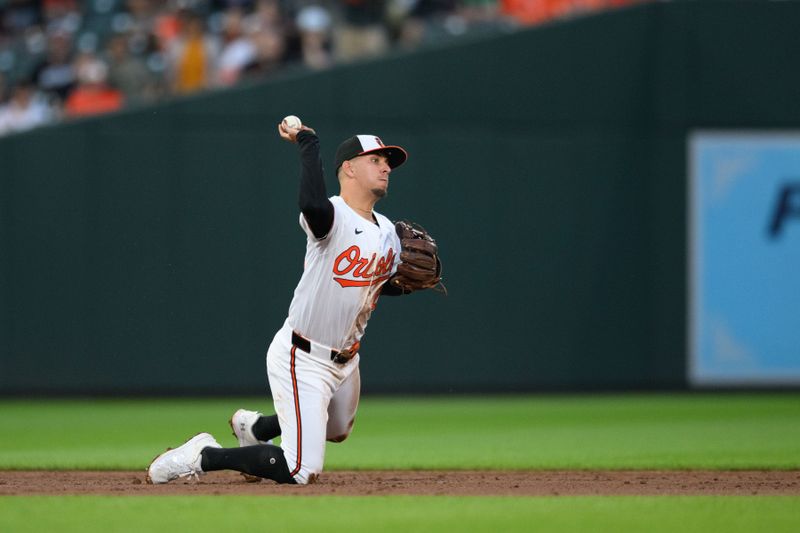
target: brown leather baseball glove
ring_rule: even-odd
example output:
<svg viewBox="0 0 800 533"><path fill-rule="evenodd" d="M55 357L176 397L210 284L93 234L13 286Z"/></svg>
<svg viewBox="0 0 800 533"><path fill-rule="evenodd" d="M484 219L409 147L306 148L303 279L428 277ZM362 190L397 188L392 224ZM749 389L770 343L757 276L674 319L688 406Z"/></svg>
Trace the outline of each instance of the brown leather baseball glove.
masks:
<svg viewBox="0 0 800 533"><path fill-rule="evenodd" d="M405 293L431 288L441 285L443 292L445 287L441 284L442 265L438 255L438 248L434 239L419 225L405 221L398 221L395 225L396 232L401 242L400 263L397 268L396 274L391 278L390 283L399 288Z"/></svg>

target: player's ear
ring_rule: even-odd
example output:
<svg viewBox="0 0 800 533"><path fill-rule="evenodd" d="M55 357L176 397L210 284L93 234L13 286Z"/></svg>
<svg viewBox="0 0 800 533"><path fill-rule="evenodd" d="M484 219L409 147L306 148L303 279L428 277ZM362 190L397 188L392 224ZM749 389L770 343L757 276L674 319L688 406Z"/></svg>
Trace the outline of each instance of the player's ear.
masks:
<svg viewBox="0 0 800 533"><path fill-rule="evenodd" d="M347 160L342 163L342 167L341 168L344 174L348 177L352 177L353 175L353 166L350 160Z"/></svg>

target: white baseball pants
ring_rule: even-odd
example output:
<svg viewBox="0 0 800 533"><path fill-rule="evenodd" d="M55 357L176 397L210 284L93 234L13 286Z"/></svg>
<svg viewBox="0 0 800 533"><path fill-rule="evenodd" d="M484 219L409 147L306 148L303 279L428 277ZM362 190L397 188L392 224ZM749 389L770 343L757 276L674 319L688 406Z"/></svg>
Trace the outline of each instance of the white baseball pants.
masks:
<svg viewBox="0 0 800 533"><path fill-rule="evenodd" d="M331 362L331 348L311 342L310 354L292 344L292 328L287 322L276 334L267 352L267 372L275 409L281 429L281 445L290 473L298 484L306 484L314 482L323 469L326 441L340 442L346 438L352 430L360 395L359 354L343 365Z"/></svg>

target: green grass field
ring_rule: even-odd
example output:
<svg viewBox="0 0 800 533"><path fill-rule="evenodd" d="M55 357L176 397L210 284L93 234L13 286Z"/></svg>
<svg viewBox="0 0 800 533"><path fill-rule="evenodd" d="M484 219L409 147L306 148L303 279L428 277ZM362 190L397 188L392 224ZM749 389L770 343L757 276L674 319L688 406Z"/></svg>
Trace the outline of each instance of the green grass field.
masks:
<svg viewBox="0 0 800 533"><path fill-rule="evenodd" d="M701 469L800 469L800 393L777 394L614 395L423 398L363 398L353 436L343 444L328 446L326 469ZM509 498L399 497L223 497L0 496L0 531L172 531L189 528L195 531L256 530L438 531L447 530L484 531L756 531L800 531L800 497L609 497ZM246 407L271 412L267 398L37 401L0 400L0 469L144 469L155 454L202 430L212 432L223 445L235 445L226 422L235 408Z"/></svg>
<svg viewBox="0 0 800 533"><path fill-rule="evenodd" d="M261 497L246 496L228 497L197 496L153 497L70 497L0 497L0 529L10 532L162 531L167 532L270 532L327 531L436 532L481 531L497 533L519 531L584 531L617 533L621 531L700 533L725 532L796 532L800 522L799 497L588 497L532 498L468 497L464 498L399 496L290 498L285 496Z"/></svg>

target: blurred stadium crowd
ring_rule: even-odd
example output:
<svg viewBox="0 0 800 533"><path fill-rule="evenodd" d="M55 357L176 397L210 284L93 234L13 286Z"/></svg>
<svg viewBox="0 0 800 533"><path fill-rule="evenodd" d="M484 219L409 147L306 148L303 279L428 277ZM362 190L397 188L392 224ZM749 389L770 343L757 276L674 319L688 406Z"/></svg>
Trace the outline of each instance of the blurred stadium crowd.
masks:
<svg viewBox="0 0 800 533"><path fill-rule="evenodd" d="M244 81L262 79L290 69L323 69L335 64L379 55L394 49L410 49L470 33L510 31L518 27L634 3L639 0L85 0L0 0L0 135L29 129L68 118L106 113L128 106L144 105L178 95L235 85Z"/></svg>

